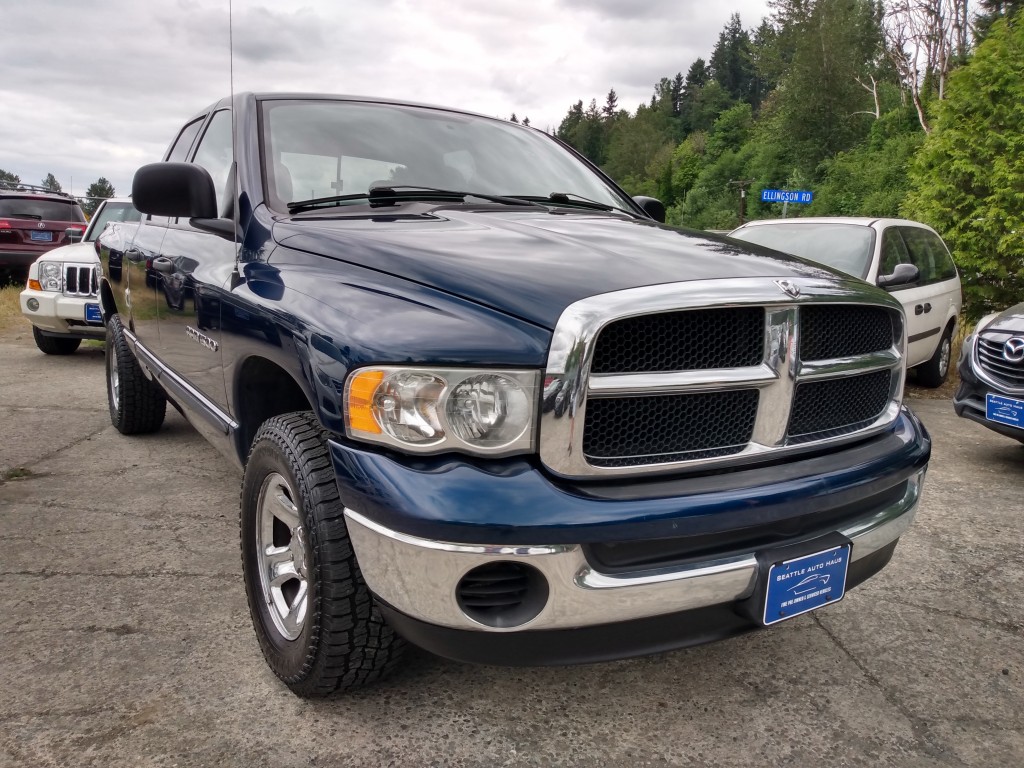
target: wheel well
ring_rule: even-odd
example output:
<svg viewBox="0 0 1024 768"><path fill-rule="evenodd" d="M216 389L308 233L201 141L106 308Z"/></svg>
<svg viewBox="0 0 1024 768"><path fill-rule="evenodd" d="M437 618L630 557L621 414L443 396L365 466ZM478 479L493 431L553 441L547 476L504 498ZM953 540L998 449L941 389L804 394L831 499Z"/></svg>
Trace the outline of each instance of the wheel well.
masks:
<svg viewBox="0 0 1024 768"><path fill-rule="evenodd" d="M284 369L264 358L250 357L242 365L237 375L235 396L236 412L239 422L238 434L236 441L243 466L259 427L268 419L289 412L310 410L312 406L301 387Z"/></svg>

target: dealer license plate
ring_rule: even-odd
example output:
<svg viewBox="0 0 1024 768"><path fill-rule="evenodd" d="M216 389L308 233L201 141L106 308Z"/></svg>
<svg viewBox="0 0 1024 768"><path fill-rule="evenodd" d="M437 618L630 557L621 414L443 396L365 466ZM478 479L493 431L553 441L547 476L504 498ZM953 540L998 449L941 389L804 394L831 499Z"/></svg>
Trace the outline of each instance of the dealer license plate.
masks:
<svg viewBox="0 0 1024 768"><path fill-rule="evenodd" d="M30 233L30 241L48 242L52 242L53 233L49 231L44 231L32 230Z"/></svg>
<svg viewBox="0 0 1024 768"><path fill-rule="evenodd" d="M1024 428L1024 400L1016 399L990 393L986 397L986 419L995 422L1016 427Z"/></svg>
<svg viewBox="0 0 1024 768"><path fill-rule="evenodd" d="M99 304L95 303L87 303L85 306L85 322L102 323L102 318Z"/></svg>
<svg viewBox="0 0 1024 768"><path fill-rule="evenodd" d="M763 620L765 625L773 624L838 601L844 596L851 545L847 544L838 547L775 564L769 569Z"/></svg>

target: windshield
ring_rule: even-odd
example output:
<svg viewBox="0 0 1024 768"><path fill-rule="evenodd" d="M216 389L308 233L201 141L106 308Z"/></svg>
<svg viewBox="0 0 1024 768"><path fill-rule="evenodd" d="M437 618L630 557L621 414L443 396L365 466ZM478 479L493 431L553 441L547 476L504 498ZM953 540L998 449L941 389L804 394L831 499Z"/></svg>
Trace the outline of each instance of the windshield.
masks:
<svg viewBox="0 0 1024 768"><path fill-rule="evenodd" d="M79 207L71 200L65 200L26 197L5 197L0 198L0 216L10 218L24 218L42 220L68 222L84 222L84 216Z"/></svg>
<svg viewBox="0 0 1024 768"><path fill-rule="evenodd" d="M141 216L131 203L117 203L107 202L92 220L85 238L85 242L92 242L101 234L107 223L128 221L133 222L141 220Z"/></svg>
<svg viewBox="0 0 1024 768"><path fill-rule="evenodd" d="M413 186L501 196L534 196L547 199L552 193L568 193L610 206L632 210L631 203L571 153L544 134L505 121L428 108L356 102L277 100L262 103L262 126L268 196L271 207L285 211L288 202L362 193L376 186ZM356 199L348 204L366 204Z"/></svg>
<svg viewBox="0 0 1024 768"><path fill-rule="evenodd" d="M853 224L780 222L768 224L751 226L732 232L731 237L764 246L828 266L859 278L867 277L873 252L874 232L871 227Z"/></svg>

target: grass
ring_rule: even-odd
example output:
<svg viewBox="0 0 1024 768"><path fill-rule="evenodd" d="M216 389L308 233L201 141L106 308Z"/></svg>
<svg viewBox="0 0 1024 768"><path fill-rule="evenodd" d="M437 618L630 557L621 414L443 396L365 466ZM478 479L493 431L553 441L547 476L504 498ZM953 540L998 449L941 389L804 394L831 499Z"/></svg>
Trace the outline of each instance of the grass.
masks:
<svg viewBox="0 0 1024 768"><path fill-rule="evenodd" d="M8 331L25 325L27 321L23 318L19 302L19 295L23 287L19 285L7 285L0 289L0 331Z"/></svg>

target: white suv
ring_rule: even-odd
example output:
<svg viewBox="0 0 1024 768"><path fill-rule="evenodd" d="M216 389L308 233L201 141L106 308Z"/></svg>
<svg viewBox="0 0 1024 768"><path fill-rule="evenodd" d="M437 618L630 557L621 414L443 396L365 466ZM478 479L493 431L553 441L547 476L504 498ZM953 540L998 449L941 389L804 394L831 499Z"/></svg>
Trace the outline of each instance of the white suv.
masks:
<svg viewBox="0 0 1024 768"><path fill-rule="evenodd" d="M947 248L937 233L928 226L908 220L834 217L763 220L748 223L729 233L731 237L795 255L864 279L885 289L902 303L907 319L908 344L907 367L916 367L917 384L936 388L945 382L950 368L952 339L962 304L961 285L956 268Z"/></svg>
<svg viewBox="0 0 1024 768"><path fill-rule="evenodd" d="M41 351L47 354L65 355L73 353L84 339L101 339L105 337L98 296L99 263L95 241L109 222L139 221L140 215L129 198L111 198L102 201L93 216L81 242L56 248L45 253L30 266L27 287L20 294L21 311L32 322L34 340Z"/></svg>

